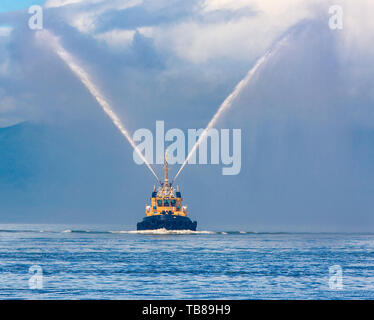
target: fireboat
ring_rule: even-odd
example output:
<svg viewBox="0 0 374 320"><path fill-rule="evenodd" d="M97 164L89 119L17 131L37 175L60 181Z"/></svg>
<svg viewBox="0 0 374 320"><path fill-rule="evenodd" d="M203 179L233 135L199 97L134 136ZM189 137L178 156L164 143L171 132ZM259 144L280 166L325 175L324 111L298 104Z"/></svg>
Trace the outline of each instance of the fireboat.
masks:
<svg viewBox="0 0 374 320"><path fill-rule="evenodd" d="M182 200L181 193L178 185L176 190L168 180L168 172L169 168L168 165L167 152L166 150L164 164L164 182L160 182L160 186L157 191L154 185L151 200L151 205L146 205L145 210L145 216L141 222L137 223L137 230L155 230L159 229L174 230L189 230L196 231L197 225L196 221L192 222L190 218L187 215L187 206L182 206Z"/></svg>

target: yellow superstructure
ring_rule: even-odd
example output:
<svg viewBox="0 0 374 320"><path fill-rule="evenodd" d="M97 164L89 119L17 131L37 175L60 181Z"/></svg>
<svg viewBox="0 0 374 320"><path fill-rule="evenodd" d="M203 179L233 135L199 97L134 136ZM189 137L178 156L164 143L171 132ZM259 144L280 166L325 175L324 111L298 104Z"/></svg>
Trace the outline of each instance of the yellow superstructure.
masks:
<svg viewBox="0 0 374 320"><path fill-rule="evenodd" d="M151 200L151 205L146 205L145 212L146 216L152 216L156 215L169 214L177 216L187 216L187 206L182 206L182 198L178 186L176 190L169 184L168 177L168 170L167 151L165 157L165 166L164 164L165 176L163 184L162 182L160 187L156 192L156 187L153 188Z"/></svg>

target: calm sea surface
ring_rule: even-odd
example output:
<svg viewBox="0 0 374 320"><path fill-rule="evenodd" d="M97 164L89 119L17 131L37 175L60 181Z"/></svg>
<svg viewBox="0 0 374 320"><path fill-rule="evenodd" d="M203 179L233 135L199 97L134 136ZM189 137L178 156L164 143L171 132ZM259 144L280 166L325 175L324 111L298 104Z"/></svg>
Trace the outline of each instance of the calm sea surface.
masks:
<svg viewBox="0 0 374 320"><path fill-rule="evenodd" d="M104 226L20 225L0 225L0 299L374 299L374 234L315 234L231 232L215 232L209 231L187 234L141 234L116 227ZM339 270L341 270L343 288L339 289ZM42 273L30 272L30 266ZM39 289L32 288L39 285Z"/></svg>

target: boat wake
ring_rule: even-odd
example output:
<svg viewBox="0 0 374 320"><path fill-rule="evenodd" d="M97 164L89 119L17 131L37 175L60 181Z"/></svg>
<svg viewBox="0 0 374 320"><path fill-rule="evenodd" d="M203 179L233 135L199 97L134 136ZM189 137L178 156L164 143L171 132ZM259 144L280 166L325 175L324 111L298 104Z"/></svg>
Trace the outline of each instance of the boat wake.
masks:
<svg viewBox="0 0 374 320"><path fill-rule="evenodd" d="M217 232L211 231L202 231L182 230L168 230L164 228L160 228L162 229L148 230L140 230L120 231L108 231L111 233L140 234L155 234L159 235L168 234L217 234Z"/></svg>
<svg viewBox="0 0 374 320"><path fill-rule="evenodd" d="M124 234L132 235L130 234L149 235L246 235L287 234L292 234L292 232L265 232L243 231L220 231L200 230L196 231L188 230L168 230L164 228L151 230L104 230L75 229L71 228L67 229L57 229L51 230L47 228L43 229L22 229L16 229L14 228L4 229L0 228L0 233L40 233L47 234L51 233L56 234L66 234L66 236L76 234L93 234L91 235L100 234Z"/></svg>

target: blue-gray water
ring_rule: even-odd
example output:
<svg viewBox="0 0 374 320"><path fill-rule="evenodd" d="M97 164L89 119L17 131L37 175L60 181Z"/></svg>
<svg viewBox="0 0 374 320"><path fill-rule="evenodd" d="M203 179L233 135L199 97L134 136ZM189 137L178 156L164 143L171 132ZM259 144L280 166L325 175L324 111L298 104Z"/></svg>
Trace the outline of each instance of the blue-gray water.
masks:
<svg viewBox="0 0 374 320"><path fill-rule="evenodd" d="M231 232L215 232L191 234L139 234L132 232L120 232L126 228L106 226L17 225L0 225L0 299L219 299L374 299L374 234L315 234ZM331 290L329 284L329 266L338 265L342 268L342 290ZM43 273L43 289L30 289L29 280L32 275L28 269L33 265L41 266Z"/></svg>

